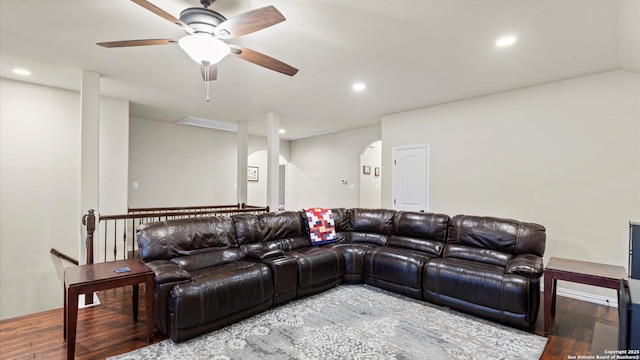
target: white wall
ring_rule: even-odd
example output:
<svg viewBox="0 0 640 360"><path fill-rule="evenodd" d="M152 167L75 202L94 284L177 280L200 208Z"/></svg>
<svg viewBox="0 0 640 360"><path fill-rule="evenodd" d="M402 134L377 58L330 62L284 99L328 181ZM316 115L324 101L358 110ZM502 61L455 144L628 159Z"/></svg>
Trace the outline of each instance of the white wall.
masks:
<svg viewBox="0 0 640 360"><path fill-rule="evenodd" d="M128 181L129 135L129 105L128 101L102 97L100 104L100 176L100 198L99 202L100 208L100 214L123 214L127 213Z"/></svg>
<svg viewBox="0 0 640 360"><path fill-rule="evenodd" d="M616 7L618 42L618 59L621 69L627 70L640 73L640 1L636 0L616 0Z"/></svg>
<svg viewBox="0 0 640 360"><path fill-rule="evenodd" d="M129 179L128 183L129 207L186 206L209 205L227 205L236 203L237 133L137 118L131 118L129 142ZM248 201L250 205L266 205L266 200L262 201L262 184L266 188L266 167L260 169L260 179L265 181L259 186L250 181L248 189ZM266 137L249 136L249 154L267 149ZM290 146L288 141L280 141L281 156L286 160L290 155ZM133 182L138 182L138 189L133 189ZM249 162L248 166L256 166Z"/></svg>
<svg viewBox="0 0 640 360"><path fill-rule="evenodd" d="M50 248L55 248L77 259L81 238L81 217L86 209L80 209L80 93L5 79L0 80L0 320L63 306L63 269L69 264L49 254ZM101 194L100 203L115 209L126 207L126 184L122 179L127 167L126 149L128 121L128 101L101 98L100 125L102 150L109 151L100 158L101 181L110 181Z"/></svg>
<svg viewBox="0 0 640 360"><path fill-rule="evenodd" d="M130 125L129 160L129 207L189 206L206 205L223 205L236 203L236 184L237 154L236 147L237 137L236 133L202 128L178 124L131 118ZM139 187L134 190L132 182L137 182Z"/></svg>
<svg viewBox="0 0 640 360"><path fill-rule="evenodd" d="M358 207L360 203L359 178L361 170L360 163L360 155L363 149L372 142L380 139L380 126L377 125L338 133L296 140L291 142L291 162L289 168L291 186L287 188L287 209L299 209L318 206L327 207ZM345 179L349 182L345 185L341 184L341 179Z"/></svg>
<svg viewBox="0 0 640 360"><path fill-rule="evenodd" d="M0 78L0 142L1 146L0 155L0 210L0 318L4 319L61 306L63 293L54 262L58 263L49 253L50 248L54 248L77 257L80 225L79 207L80 196L80 130L79 93L38 86Z"/></svg>
<svg viewBox="0 0 640 360"><path fill-rule="evenodd" d="M615 71L463 101L382 117L383 169L391 169L391 147L419 143L429 143L431 147L431 211L449 214L471 214L499 216L540 223L547 228L547 244L545 259L554 256L627 266L629 221L640 221L640 74L624 71ZM383 207L389 207L391 202L391 171L383 171ZM569 286L588 292L599 292L590 287Z"/></svg>

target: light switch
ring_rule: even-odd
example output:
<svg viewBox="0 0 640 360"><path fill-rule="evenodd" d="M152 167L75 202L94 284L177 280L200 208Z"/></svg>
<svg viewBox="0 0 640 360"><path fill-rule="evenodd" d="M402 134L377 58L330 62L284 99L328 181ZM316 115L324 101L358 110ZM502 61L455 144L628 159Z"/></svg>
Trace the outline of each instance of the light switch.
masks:
<svg viewBox="0 0 640 360"><path fill-rule="evenodd" d="M138 189L139 187L139 183L136 181L133 182L133 187L134 189Z"/></svg>

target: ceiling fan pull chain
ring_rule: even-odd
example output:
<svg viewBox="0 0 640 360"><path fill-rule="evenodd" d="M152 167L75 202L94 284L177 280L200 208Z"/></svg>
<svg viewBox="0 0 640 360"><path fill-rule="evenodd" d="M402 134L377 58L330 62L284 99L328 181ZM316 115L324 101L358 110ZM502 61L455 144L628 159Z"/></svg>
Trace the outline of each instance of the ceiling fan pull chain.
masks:
<svg viewBox="0 0 640 360"><path fill-rule="evenodd" d="M209 69L210 63L206 62L204 62L205 71L205 75L206 93L206 100L207 102L210 101L209 90L210 86L209 75Z"/></svg>

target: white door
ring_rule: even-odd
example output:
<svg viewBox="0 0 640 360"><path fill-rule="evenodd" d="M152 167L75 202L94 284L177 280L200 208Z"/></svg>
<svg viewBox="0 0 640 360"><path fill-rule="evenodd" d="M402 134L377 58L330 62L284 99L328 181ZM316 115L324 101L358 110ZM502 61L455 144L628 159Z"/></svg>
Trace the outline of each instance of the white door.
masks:
<svg viewBox="0 0 640 360"><path fill-rule="evenodd" d="M421 145L393 147L392 202L393 209L411 211L428 211L429 167L429 146L425 144Z"/></svg>

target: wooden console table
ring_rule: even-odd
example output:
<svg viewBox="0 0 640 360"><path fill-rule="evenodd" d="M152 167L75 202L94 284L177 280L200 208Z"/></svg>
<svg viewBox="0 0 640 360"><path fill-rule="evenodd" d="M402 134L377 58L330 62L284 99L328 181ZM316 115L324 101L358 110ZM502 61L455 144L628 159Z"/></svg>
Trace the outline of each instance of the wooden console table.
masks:
<svg viewBox="0 0 640 360"><path fill-rule="evenodd" d="M615 289L619 288L621 279L627 280L627 274L625 268L622 266L609 265L568 259L552 257L548 263L544 270L544 333L546 337L549 333L550 324L552 315L555 315L557 280L561 280L601 287Z"/></svg>
<svg viewBox="0 0 640 360"><path fill-rule="evenodd" d="M63 335L67 342L67 359L74 359L78 308L78 298L81 293L91 297L93 292L131 285L133 289L133 320L137 322L138 314L138 283L145 283L145 315L147 328L148 342L152 343L153 331L153 282L154 272L138 259L133 259L70 267L64 270L64 326ZM119 268L129 267L131 271L120 273L113 272Z"/></svg>

